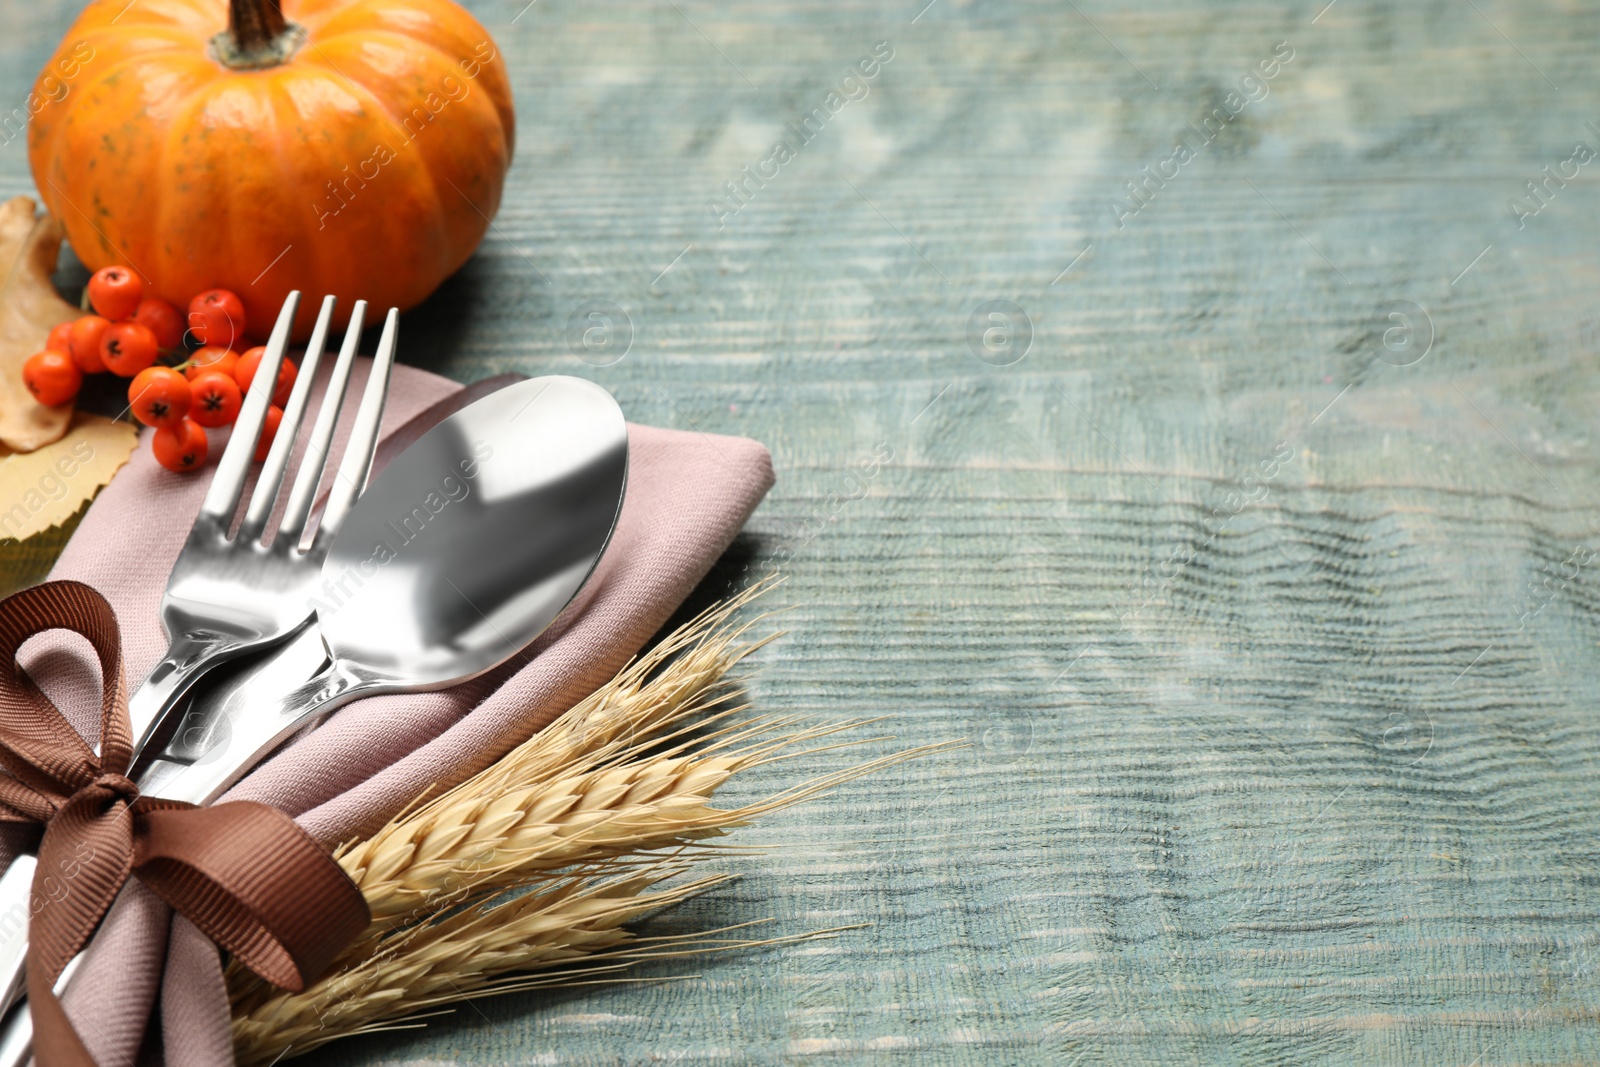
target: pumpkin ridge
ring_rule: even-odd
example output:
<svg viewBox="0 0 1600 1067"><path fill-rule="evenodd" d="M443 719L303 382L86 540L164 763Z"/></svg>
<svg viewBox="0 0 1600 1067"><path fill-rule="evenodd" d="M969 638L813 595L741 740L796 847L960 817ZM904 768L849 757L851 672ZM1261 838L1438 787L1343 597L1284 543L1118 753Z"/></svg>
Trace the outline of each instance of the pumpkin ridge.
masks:
<svg viewBox="0 0 1600 1067"><path fill-rule="evenodd" d="M99 66L76 91L83 94L135 61L148 57L161 57L169 61L174 53L182 54L191 42L183 25L170 19L160 22L132 22L125 28L108 23L86 26L80 24L90 12L86 11L69 30L62 43L46 62L40 77L67 51L67 42L108 48L107 40L123 37L143 38L146 33L164 40L168 46L124 53L109 67ZM58 120L43 124L34 124L32 130L39 132L44 149L40 171L48 175L56 172L56 154L62 122ZM34 153L33 134L31 130L29 139L29 155Z"/></svg>
<svg viewBox="0 0 1600 1067"><path fill-rule="evenodd" d="M82 83L77 91L83 93L125 68L131 63L149 57L162 57L169 61L173 53L182 54L190 42L183 40L174 40L170 47L156 48L123 54L109 67L101 65L96 68L93 74ZM125 35L121 32L108 29L99 29L75 36L69 35L74 44L87 42L92 48L97 38L103 38ZM52 144L60 125L59 121L48 126L47 135ZM62 53L59 48L47 61L44 70L49 70ZM148 30L159 28L147 25Z"/></svg>
<svg viewBox="0 0 1600 1067"><path fill-rule="evenodd" d="M130 66L149 57L161 57L164 62L171 62L172 52L184 54L184 48L158 49L123 56L111 66L103 68L97 72L97 76L83 86L86 91L91 85L97 85ZM195 61L192 65L204 72L208 64L203 59Z"/></svg>
<svg viewBox="0 0 1600 1067"><path fill-rule="evenodd" d="M309 40L300 54L298 66L303 70L309 68L322 76L337 79L375 116L382 119L400 141L409 147L410 139L386 99L373 87L347 74L327 56L321 56L317 41ZM448 246L455 243L441 221L443 209L438 183L431 169L425 161L415 169L427 180L433 203L437 243ZM309 58L314 52L320 56L320 61L314 61ZM329 291L339 288L336 284Z"/></svg>
<svg viewBox="0 0 1600 1067"><path fill-rule="evenodd" d="M28 131L27 146L31 171L35 178L35 185L39 186L38 175L42 173L48 178L55 170L56 155L61 123L57 121L41 124L32 122ZM41 187L38 192L48 211L60 217L52 208L52 196ZM60 52L51 55L47 63L54 64Z"/></svg>
<svg viewBox="0 0 1600 1067"><path fill-rule="evenodd" d="M280 139L284 130L298 130L301 117L292 97L280 79L272 78L269 83L266 98L270 104L274 129ZM324 279L323 259L313 255L305 265L305 273L296 287L308 292L333 293L340 287ZM276 171L280 188L297 193L301 190L301 182L294 170L297 161L290 152L274 153ZM293 245L301 245L305 225L293 227ZM293 266L300 257L289 257L289 265Z"/></svg>
<svg viewBox="0 0 1600 1067"><path fill-rule="evenodd" d="M350 0L346 4L326 6L314 16L315 24L319 27L334 19L393 10L421 12L438 22L458 23L464 14L473 26L484 29L469 12L453 1L442 3L437 0ZM312 21L305 21L308 30L313 26ZM352 31L339 31L339 36Z"/></svg>
<svg viewBox="0 0 1600 1067"><path fill-rule="evenodd" d="M325 45L348 37L363 41L386 37L401 42L408 47L421 46L442 59L447 67L454 70L459 61L436 45L391 28L378 30L350 31L315 40L308 40L305 52L317 52L318 59L309 64L334 72L346 81L355 82L316 46ZM361 83L363 89L372 96L397 135L409 142L411 139L403 127L403 116L397 117L386 101L371 86ZM491 100L491 109L494 114L508 163L513 153L510 132L506 126L504 115L489 90L481 89ZM464 81L476 81L463 75Z"/></svg>
<svg viewBox="0 0 1600 1067"><path fill-rule="evenodd" d="M454 69L458 61L442 48L428 40L408 34L398 29L386 27L382 29L367 29L343 31L321 38L319 43L326 44L349 37L353 37L363 40L385 37L395 38L405 43L408 47L419 50L425 49L441 60L444 65Z"/></svg>
<svg viewBox="0 0 1600 1067"><path fill-rule="evenodd" d="M195 115L210 101L221 81L217 79L199 85L179 107L175 108L172 122L161 145L160 173L172 174L175 158L183 155L182 134L194 128ZM173 256L163 244L173 232L170 213L179 207L182 198L163 196L158 201L154 253L166 264ZM164 294L170 299L172 294Z"/></svg>
<svg viewBox="0 0 1600 1067"><path fill-rule="evenodd" d="M362 28L333 34L329 36L317 37L308 33L308 39L300 57L301 61L331 70L347 80L354 81L328 57L322 54L320 46L327 45L348 38L364 41L377 37L387 37L396 38L411 49L424 48L435 55L444 58L450 67L456 62L440 49L429 42L387 28L379 30ZM317 60L313 61L307 52L316 54Z"/></svg>
<svg viewBox="0 0 1600 1067"><path fill-rule="evenodd" d="M337 33L318 42L324 45L350 36L365 40L386 37L402 42L407 46L425 48L441 59L453 72L461 60L453 57L440 46L391 28L358 33L354 31ZM496 103L493 107L503 144L505 145L508 162L512 154L512 143L500 107ZM464 82L475 82L476 79L458 75ZM493 94L480 87L481 91L492 98Z"/></svg>
<svg viewBox="0 0 1600 1067"><path fill-rule="evenodd" d="M109 243L118 251L116 255L138 265L143 275L152 255L161 256L159 249L152 245L149 250L135 248L137 241L130 237L129 228L121 219L115 217L97 221L68 200L68 204L88 221L103 242ZM119 72L127 70L148 57L160 56L162 62L171 63L172 53L165 49L122 56L114 65L102 69L79 90L86 95ZM186 64L200 76L181 92L175 112L186 117L193 114L189 106L193 97L206 95L212 85L211 74L203 60ZM55 122L46 131L50 164L55 164L62 150L61 137L65 123ZM163 154L163 168L166 168L166 141L171 138L170 130L168 138L160 141ZM67 195L65 189L55 191L64 199ZM99 263L91 264L84 258L86 265L96 266L107 265ZM48 167L42 170L47 175L54 172ZM80 257L93 254L86 251ZM64 167L56 171L64 174Z"/></svg>
<svg viewBox="0 0 1600 1067"><path fill-rule="evenodd" d="M363 98L363 102L371 104L375 110L390 126L397 136L404 136L404 129L396 120L393 111L373 87L348 75L330 59L322 54L319 41L308 39L304 48L298 58L301 66L314 68L343 82ZM317 59L311 58L314 53Z"/></svg>
<svg viewBox="0 0 1600 1067"><path fill-rule="evenodd" d="M389 10L419 12L427 15L453 36L468 38L474 35L459 33L459 24L462 16L488 40L490 35L473 16L455 3L436 0L354 0L342 6L325 9L317 15L316 28L320 29L335 19L367 13L380 14ZM428 36L420 36L392 26L376 27L356 25L321 37L323 44L348 36L363 37L390 35L403 39L409 46L427 49L443 59L447 65L453 68L466 57L452 55ZM311 22L306 22L308 33L313 29ZM419 33L425 33L427 28L419 28Z"/></svg>
<svg viewBox="0 0 1600 1067"><path fill-rule="evenodd" d="M197 10L190 5L154 11L146 5L135 4L120 6L114 0L104 3L94 3L84 9L73 29L81 33L102 33L115 34L130 30L153 28L167 28L194 35L195 39L203 42L215 28L207 18L208 13ZM131 16L124 21L124 15ZM69 30L68 39L73 35Z"/></svg>
<svg viewBox="0 0 1600 1067"><path fill-rule="evenodd" d="M274 77L262 79L266 90L258 95L269 130L253 129L250 136L266 144L278 144L282 133L279 95L276 91L277 81ZM252 240L254 235L246 231L245 225L249 215L230 209L228 215L228 246L231 251L231 262L242 267L251 262ZM287 153L271 152L274 169L280 172L287 159ZM247 301L246 308L250 309L254 302L240 286L240 297ZM247 268L250 273L266 268L268 264L264 261ZM280 253L273 251L266 254L268 259ZM247 326L251 316L246 314ZM230 158L230 163L238 162Z"/></svg>
<svg viewBox="0 0 1600 1067"><path fill-rule="evenodd" d="M386 121L395 135L407 143L411 140L389 103L370 85L349 75L330 58L323 54L320 47L325 41L308 40L302 55L304 66L314 67L327 74L331 74L355 89L364 97L364 103L370 103L376 113ZM340 34L328 40L336 40L341 37L359 35L349 34ZM310 58L312 53L317 56L317 61Z"/></svg>
<svg viewBox="0 0 1600 1067"><path fill-rule="evenodd" d="M36 177L35 184L49 213L66 223L66 214L61 205L77 208L54 178L59 175L66 182L66 168L60 161L60 134L64 126L60 116L53 116L53 121L31 124L28 144L30 167L36 175L42 173L45 179L41 184ZM45 70L50 70L64 50L64 45L49 57ZM69 236L68 241L73 247L74 252L82 260L86 253L80 252ZM39 158L43 165L35 169L33 163L35 150L39 152ZM73 39L69 30L68 39Z"/></svg>
<svg viewBox="0 0 1600 1067"><path fill-rule="evenodd" d="M103 44L106 39L137 37L147 35L167 39L172 48L149 49L136 54L148 54L163 53L169 50L180 50L193 44L193 36L184 28L176 25L147 23L138 26L131 32L118 27L107 27L91 30L74 38L74 43L88 43L92 45L98 41Z"/></svg>
<svg viewBox="0 0 1600 1067"><path fill-rule="evenodd" d="M377 91L363 82L359 82L344 73L324 55L323 62L328 66L324 69L332 69L353 86L357 86L371 101L377 113L387 121L393 130L409 147L412 139L407 135L402 123L396 121L396 116L389 104ZM441 220L441 214L444 208L437 180L425 161L416 169L426 176L435 209L435 225L446 244L452 244ZM313 42L308 42L307 48L311 48Z"/></svg>

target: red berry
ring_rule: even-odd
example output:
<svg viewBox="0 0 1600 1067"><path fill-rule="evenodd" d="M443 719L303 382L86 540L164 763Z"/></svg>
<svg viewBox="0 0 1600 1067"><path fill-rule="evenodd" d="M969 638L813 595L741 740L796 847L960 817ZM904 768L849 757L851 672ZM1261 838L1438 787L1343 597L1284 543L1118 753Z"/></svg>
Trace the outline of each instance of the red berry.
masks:
<svg viewBox="0 0 1600 1067"><path fill-rule="evenodd" d="M88 284L88 294L90 303L96 312L110 320L120 320L133 316L139 307L143 286L139 276L128 268L121 266L109 266L96 271L91 277Z"/></svg>
<svg viewBox="0 0 1600 1067"><path fill-rule="evenodd" d="M219 371L208 371L195 377L189 384L192 399L189 412L190 419L210 429L232 424L236 419L242 403L241 391L232 377Z"/></svg>
<svg viewBox="0 0 1600 1067"><path fill-rule="evenodd" d="M69 352L73 361L82 373L86 374L102 372L106 369L102 360L100 350L103 335L111 324L107 319L97 315L85 315L74 321L69 328Z"/></svg>
<svg viewBox="0 0 1600 1067"><path fill-rule="evenodd" d="M266 350L263 345L248 350L242 355L234 369L234 375L242 391L247 392ZM280 362L277 381L272 396L272 403L280 407L285 406L297 375L297 368L287 357Z"/></svg>
<svg viewBox="0 0 1600 1067"><path fill-rule="evenodd" d="M203 373L218 371L232 377L239 358L231 349L214 346L200 348L191 355L183 373L192 381Z"/></svg>
<svg viewBox="0 0 1600 1067"><path fill-rule="evenodd" d="M266 350L264 346L257 346L246 350L239 357L233 371L234 376L243 391L247 392Z"/></svg>
<svg viewBox="0 0 1600 1067"><path fill-rule="evenodd" d="M152 366L138 373L131 381L128 393L130 408L136 418L146 425L159 428L178 424L188 415L191 405L191 392L189 382L177 371L165 366Z"/></svg>
<svg viewBox="0 0 1600 1067"><path fill-rule="evenodd" d="M185 328L184 318L173 305L159 298L147 297L140 301L132 319L147 326L154 335L160 348L166 350L176 349L181 345Z"/></svg>
<svg viewBox="0 0 1600 1067"><path fill-rule="evenodd" d="M154 334L147 326L137 322L128 321L111 324L103 333L100 348L101 359L105 368L122 377L132 377L155 363L159 350Z"/></svg>
<svg viewBox="0 0 1600 1067"><path fill-rule="evenodd" d="M24 384L39 403L51 407L69 402L77 395L82 383L82 374L69 356L60 352L46 350L34 354L25 361L22 372Z"/></svg>
<svg viewBox="0 0 1600 1067"><path fill-rule="evenodd" d="M245 329L244 308L238 296L226 289L213 289L200 294L192 299L189 306L188 324L190 332L203 345L214 345L231 348L236 341L243 338Z"/></svg>
<svg viewBox="0 0 1600 1067"><path fill-rule="evenodd" d="M205 464L208 452L208 443L205 430L193 420L183 419L174 425L157 429L153 435L152 452L163 467L176 472L186 472L196 470Z"/></svg>
<svg viewBox="0 0 1600 1067"><path fill-rule="evenodd" d="M278 406L270 405L267 410L261 434L258 440L253 459L256 463L264 461L281 422L283 411Z"/></svg>
<svg viewBox="0 0 1600 1067"><path fill-rule="evenodd" d="M52 328L48 336L45 349L70 355L71 350L70 343L70 333L73 322L63 322Z"/></svg>

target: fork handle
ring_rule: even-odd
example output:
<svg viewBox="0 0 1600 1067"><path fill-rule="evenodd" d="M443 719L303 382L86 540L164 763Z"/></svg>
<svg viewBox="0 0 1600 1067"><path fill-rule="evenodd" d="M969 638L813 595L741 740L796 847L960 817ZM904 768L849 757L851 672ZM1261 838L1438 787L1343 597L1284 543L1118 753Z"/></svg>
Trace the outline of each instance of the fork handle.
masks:
<svg viewBox="0 0 1600 1067"><path fill-rule="evenodd" d="M128 708L135 759L159 732L172 710L198 678L211 669L252 649L255 645L225 635L213 633L181 633L170 641L168 650L130 699Z"/></svg>

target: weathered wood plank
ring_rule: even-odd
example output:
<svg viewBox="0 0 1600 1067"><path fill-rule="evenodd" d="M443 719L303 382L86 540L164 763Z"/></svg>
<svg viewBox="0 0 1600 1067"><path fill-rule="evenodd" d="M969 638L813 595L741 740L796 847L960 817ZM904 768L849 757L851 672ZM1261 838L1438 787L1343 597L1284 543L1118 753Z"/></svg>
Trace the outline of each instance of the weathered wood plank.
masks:
<svg viewBox="0 0 1600 1067"><path fill-rule="evenodd" d="M829 716L886 714L900 745L967 736L973 747L890 771L748 832L775 852L733 864L745 880L657 922L663 932L774 916L774 933L871 921L837 942L658 968L693 980L504 999L429 1029L326 1050L308 1063L631 1063L649 1060L995 1063L1579 1063L1600 1061L1600 847L1596 847L1600 601L1589 559L1597 539L1595 171L1587 165L1520 228L1506 202L1583 140L1600 149L1593 66L1600 12L1554 3L1066 4L1022 2L678 4L483 0L472 5L511 60L520 113L518 156L496 230L467 268L406 323L405 358L469 380L511 369L595 377L641 421L757 436L772 446L781 481L714 583L736 582L782 558L790 636L766 650L751 692L761 707ZM895 58L735 214L710 204L881 40ZM70 4L1 7L0 94L15 101L71 16ZM1033 344L1013 366L980 361L968 343L969 318L993 299L1025 309ZM621 361L598 367L573 355L571 318L599 299L626 311L633 343ZM1295 56L1207 145L1194 129L1284 40ZM1181 138L1195 154L1135 213L1122 184L1161 167ZM30 188L19 142L0 146L0 194ZM1412 347L1383 347L1397 301L1414 303ZM894 455L860 493L849 469L887 449ZM805 773L788 765L744 788L776 788Z"/></svg>

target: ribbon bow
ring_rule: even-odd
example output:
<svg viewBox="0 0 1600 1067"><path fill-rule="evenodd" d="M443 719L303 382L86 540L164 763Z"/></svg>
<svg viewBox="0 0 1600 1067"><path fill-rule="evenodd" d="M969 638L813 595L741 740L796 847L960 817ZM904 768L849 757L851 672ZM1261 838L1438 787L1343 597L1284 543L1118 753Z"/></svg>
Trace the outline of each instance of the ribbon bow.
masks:
<svg viewBox="0 0 1600 1067"><path fill-rule="evenodd" d="M32 890L27 981L34 1022L36 1060L45 1067L95 1067L52 988L65 966L85 945L131 873L259 976L279 987L297 991L315 979L368 924L370 915L360 891L321 847L278 809L248 801L205 807L141 796L128 776L132 742L117 620L109 603L93 587L59 580L22 591L0 602L0 764L12 777L0 776L0 822L24 822L43 826ZM16 651L28 637L53 629L73 630L89 640L98 655L102 677L101 752L98 756L16 663Z"/></svg>

